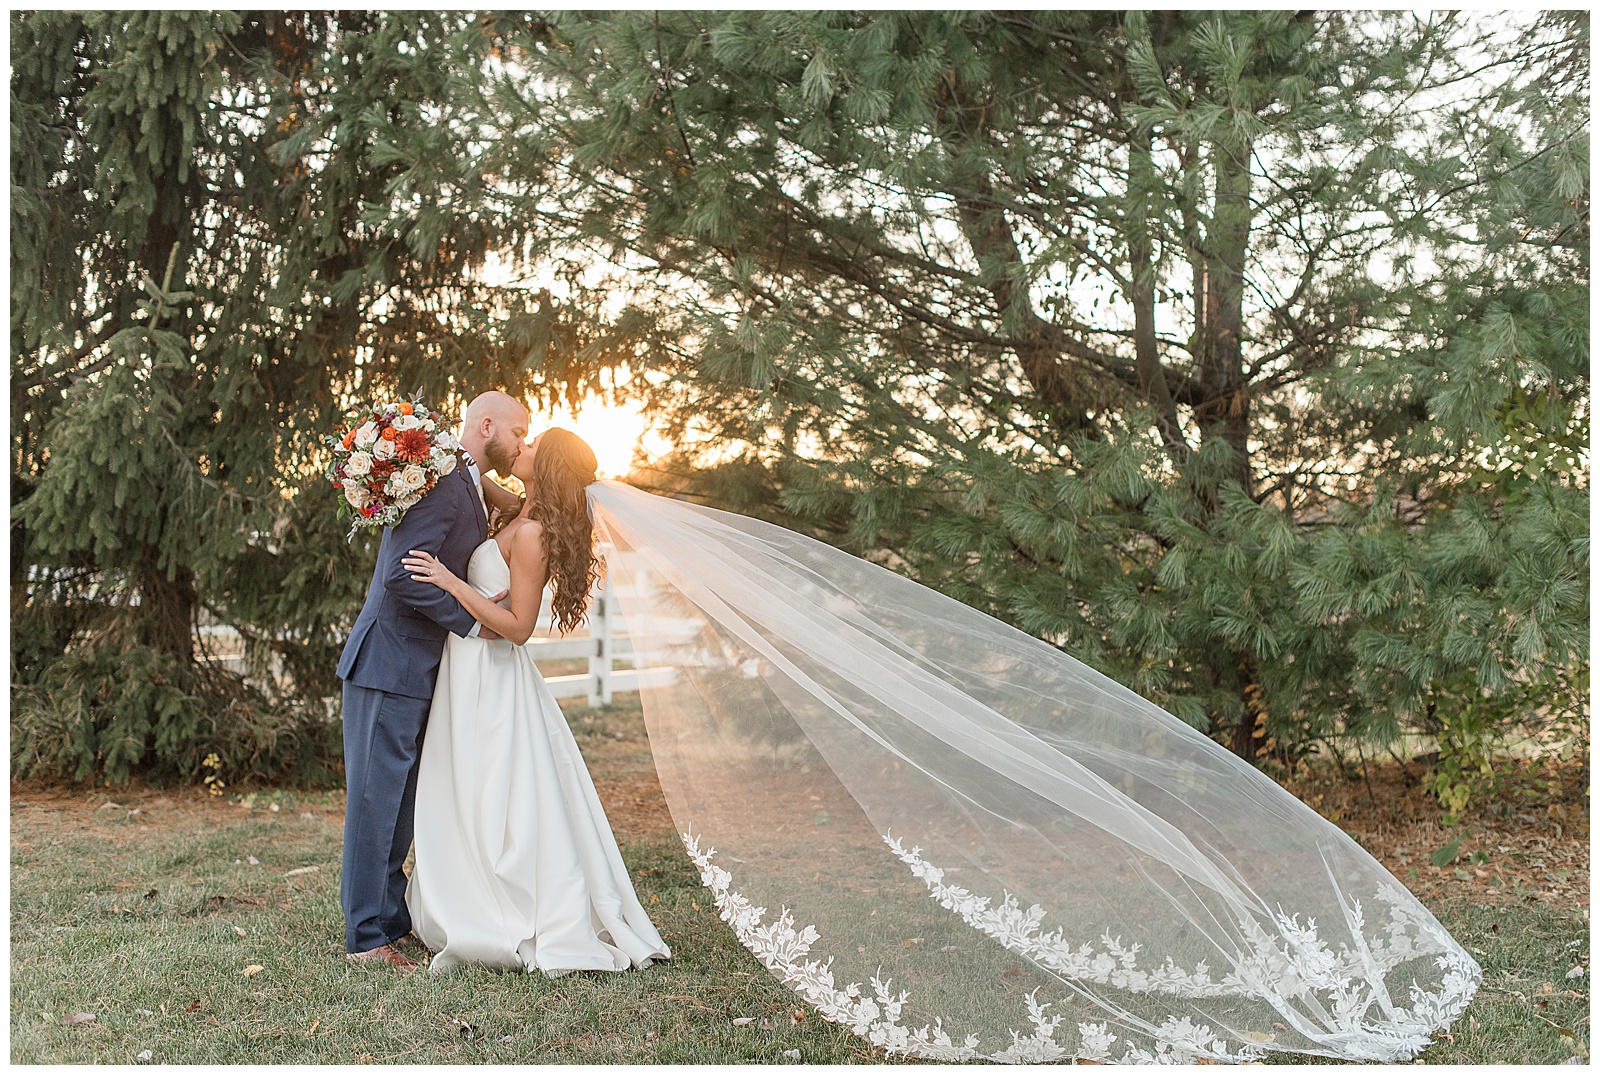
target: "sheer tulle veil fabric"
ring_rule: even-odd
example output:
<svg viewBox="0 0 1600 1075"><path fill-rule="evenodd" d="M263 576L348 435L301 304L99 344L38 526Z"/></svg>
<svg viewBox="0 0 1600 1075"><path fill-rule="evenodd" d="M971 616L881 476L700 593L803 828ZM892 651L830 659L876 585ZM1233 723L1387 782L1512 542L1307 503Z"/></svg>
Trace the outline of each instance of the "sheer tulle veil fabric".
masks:
<svg viewBox="0 0 1600 1075"><path fill-rule="evenodd" d="M936 1059L1153 1061L1246 1060L1285 1050L1383 1062L1410 1058L1463 1010L1479 983L1480 968L1413 896L1349 837L1246 763L1156 706L1042 641L878 566L771 524L654 495L609 480L588 486L595 523L640 670L644 713L664 794L689 854L739 940L820 1013L892 1052Z"/></svg>

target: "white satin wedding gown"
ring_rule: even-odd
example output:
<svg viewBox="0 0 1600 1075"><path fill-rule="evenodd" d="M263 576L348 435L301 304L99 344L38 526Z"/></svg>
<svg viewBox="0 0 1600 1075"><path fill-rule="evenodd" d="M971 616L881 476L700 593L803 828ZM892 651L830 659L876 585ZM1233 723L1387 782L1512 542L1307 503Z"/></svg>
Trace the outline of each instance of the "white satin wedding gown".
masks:
<svg viewBox="0 0 1600 1075"><path fill-rule="evenodd" d="M641 906L583 760L562 713L526 648L506 641L450 636L443 653L421 758L415 809L415 864L406 895L416 937L436 953L429 969L438 973L466 963L540 971L551 977L577 970L622 971L668 957L671 953ZM510 570L496 542L489 538L470 557L466 581L486 596L509 589Z"/></svg>

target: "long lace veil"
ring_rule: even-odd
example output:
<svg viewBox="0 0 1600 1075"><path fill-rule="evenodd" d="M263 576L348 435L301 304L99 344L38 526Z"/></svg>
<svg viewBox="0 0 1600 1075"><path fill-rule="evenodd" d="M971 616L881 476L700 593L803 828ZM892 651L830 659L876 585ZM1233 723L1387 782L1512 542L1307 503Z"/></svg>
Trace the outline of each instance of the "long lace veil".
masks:
<svg viewBox="0 0 1600 1075"><path fill-rule="evenodd" d="M1409 1058L1462 1011L1478 985L1480 968L1422 905L1354 841L1252 767L1143 698L1045 643L883 568L771 524L646 493L613 481L590 485L591 507L635 652L652 751L672 818L724 918L754 955L822 1014L892 1052L935 1059L1154 1061L1247 1060L1277 1049L1383 1062Z"/></svg>

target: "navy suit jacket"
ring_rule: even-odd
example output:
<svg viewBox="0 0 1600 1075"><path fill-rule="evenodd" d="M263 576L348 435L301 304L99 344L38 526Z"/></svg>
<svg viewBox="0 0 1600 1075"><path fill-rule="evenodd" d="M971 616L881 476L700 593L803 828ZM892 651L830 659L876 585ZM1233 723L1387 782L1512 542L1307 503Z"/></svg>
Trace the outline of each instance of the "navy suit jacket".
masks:
<svg viewBox="0 0 1600 1075"><path fill-rule="evenodd" d="M484 510L465 464L460 465L406 512L400 523L384 531L372 581L363 607L342 652L337 674L349 683L415 698L431 698L447 633L465 636L477 622L453 596L432 584L413 580L400 561L413 549L429 552L459 577L464 578L470 556L489 535Z"/></svg>

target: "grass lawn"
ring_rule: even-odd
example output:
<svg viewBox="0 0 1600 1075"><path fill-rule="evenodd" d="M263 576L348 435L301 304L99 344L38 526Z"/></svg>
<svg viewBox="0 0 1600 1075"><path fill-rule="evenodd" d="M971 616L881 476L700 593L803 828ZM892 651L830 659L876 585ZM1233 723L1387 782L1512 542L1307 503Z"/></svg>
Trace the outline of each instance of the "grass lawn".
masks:
<svg viewBox="0 0 1600 1075"><path fill-rule="evenodd" d="M676 838L656 787L637 704L600 711L568 710L643 900L674 953L671 962L632 974L579 973L560 978L470 970L440 977L346 964L338 893L343 794L257 790L245 803L189 792L11 785L11 1063L132 1063L146 1050L154 1063L790 1063L795 1049L803 1063L877 1063L883 1056L847 1031L822 1021L743 950L716 913ZM1589 978L1566 975L1588 959L1587 906L1562 896L1497 900L1476 889L1427 897L1430 907L1486 968L1485 985L1463 1019L1421 1057L1428 1063L1555 1063L1588 1051ZM91 1013L93 1021L68 1022L72 1013Z"/></svg>

